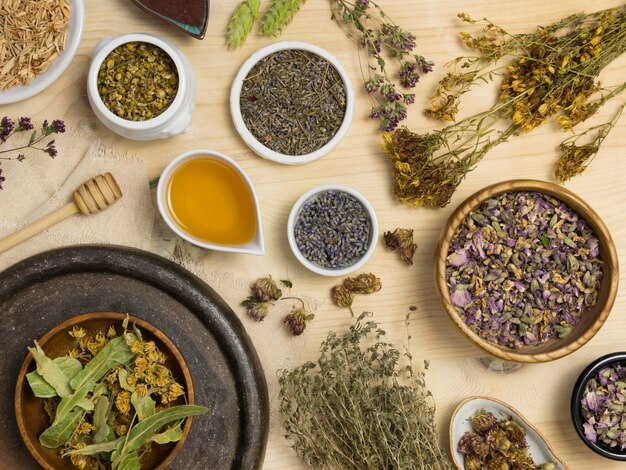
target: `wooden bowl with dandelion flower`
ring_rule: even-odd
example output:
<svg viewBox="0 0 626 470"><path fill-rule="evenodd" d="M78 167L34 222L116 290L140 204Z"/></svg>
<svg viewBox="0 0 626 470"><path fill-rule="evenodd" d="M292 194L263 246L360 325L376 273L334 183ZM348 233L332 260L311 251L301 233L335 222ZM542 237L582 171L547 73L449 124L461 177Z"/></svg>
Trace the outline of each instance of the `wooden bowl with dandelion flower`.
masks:
<svg viewBox="0 0 626 470"><path fill-rule="evenodd" d="M52 424L45 408L45 399L35 397L27 379L26 374L37 369L32 353L28 352L18 375L15 392L15 411L18 428L24 443L36 461L46 470L69 470L76 469L69 458L61 456L60 449L44 447L39 440L40 434ZM47 356L52 359L68 355L71 350L80 353L81 345L79 340L69 334L79 327L85 334L84 338L94 338L99 331L105 336L112 326L119 336L123 330L122 324L127 315L120 313L104 312L82 314L71 318L51 329L37 341ZM163 363L171 372L171 377L183 387L184 394L171 403L175 405L194 403L194 390L190 372L184 359L174 343L162 332L151 324L139 318L129 316L128 330L132 331L133 324L138 328L145 342L153 342L157 349L167 357ZM191 427L191 418L185 418L182 428L182 437L176 442L154 445L140 459L142 469L165 469L182 447ZM24 345L25 351L27 347L33 345Z"/></svg>
<svg viewBox="0 0 626 470"><path fill-rule="evenodd" d="M556 184L534 180L511 180L489 186L470 196L450 216L439 238L435 260L436 285L442 306L454 324L471 343L488 353L503 360L522 363L546 362L568 355L582 346L596 334L607 318L615 300L618 286L618 263L615 246L606 225L592 208L574 193Z"/></svg>

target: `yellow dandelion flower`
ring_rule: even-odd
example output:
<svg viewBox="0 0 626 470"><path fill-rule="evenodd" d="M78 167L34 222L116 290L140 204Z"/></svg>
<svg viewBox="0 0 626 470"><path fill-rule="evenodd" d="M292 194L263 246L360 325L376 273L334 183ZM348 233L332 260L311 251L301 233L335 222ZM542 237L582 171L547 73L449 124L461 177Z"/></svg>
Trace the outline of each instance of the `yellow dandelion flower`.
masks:
<svg viewBox="0 0 626 470"><path fill-rule="evenodd" d="M80 357L81 353L78 349L74 348L70 350L67 355L70 357L76 358Z"/></svg>
<svg viewBox="0 0 626 470"><path fill-rule="evenodd" d="M72 329L69 333L72 337L79 340L84 337L86 333L85 333L84 329L76 326L72 328Z"/></svg>
<svg viewBox="0 0 626 470"><path fill-rule="evenodd" d="M131 394L128 390L123 390L117 394L115 401L116 408L119 410L121 414L128 414L130 411L130 400Z"/></svg>
<svg viewBox="0 0 626 470"><path fill-rule="evenodd" d="M155 343L153 341L149 341L144 343L144 351L147 353L154 351L158 351L157 350Z"/></svg>
<svg viewBox="0 0 626 470"><path fill-rule="evenodd" d="M126 380L128 384L128 385L133 386L137 384L138 378L135 374L130 374L132 375L128 375Z"/></svg>
<svg viewBox="0 0 626 470"><path fill-rule="evenodd" d="M117 424L113 426L113 429L115 433L118 437L124 436L126 435L128 431L128 427L126 425L122 424Z"/></svg>
<svg viewBox="0 0 626 470"><path fill-rule="evenodd" d="M173 401L180 396L184 394L184 389L181 385L176 382L174 382L169 386L169 391L170 401Z"/></svg>
<svg viewBox="0 0 626 470"><path fill-rule="evenodd" d="M149 351L147 354L148 359L150 362L155 364L158 363L159 357L158 351L154 350L155 351Z"/></svg>
<svg viewBox="0 0 626 470"><path fill-rule="evenodd" d="M107 331L107 337L109 338L113 338L118 335L114 327L112 326L111 325Z"/></svg>
<svg viewBox="0 0 626 470"><path fill-rule="evenodd" d="M155 373L159 376L170 376L170 370L166 367L162 365L158 365L155 369Z"/></svg>
<svg viewBox="0 0 626 470"><path fill-rule="evenodd" d="M157 377L151 372L146 372L144 379L147 384L152 385L156 385L156 379Z"/></svg>
<svg viewBox="0 0 626 470"><path fill-rule="evenodd" d="M84 421L81 421L77 427L75 432L79 435L87 435L91 433L91 431L95 430L95 427L89 423L83 420Z"/></svg>
<svg viewBox="0 0 626 470"><path fill-rule="evenodd" d="M87 464L87 460L85 456L75 455L71 455L70 458L72 464L80 469L84 469L85 468Z"/></svg>
<svg viewBox="0 0 626 470"><path fill-rule="evenodd" d="M155 381L155 385L160 388L162 388L166 386L171 382L171 378L168 376L158 376Z"/></svg>

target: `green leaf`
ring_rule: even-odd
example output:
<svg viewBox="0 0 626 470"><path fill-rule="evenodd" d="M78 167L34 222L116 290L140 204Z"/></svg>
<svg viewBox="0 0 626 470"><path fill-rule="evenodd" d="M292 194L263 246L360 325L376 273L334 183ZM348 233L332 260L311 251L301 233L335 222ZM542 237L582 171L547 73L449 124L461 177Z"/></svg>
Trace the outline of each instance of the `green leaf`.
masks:
<svg viewBox="0 0 626 470"><path fill-rule="evenodd" d="M132 392L135 390L135 386L131 386L127 381L128 375L128 371L125 369L120 369L118 373L118 378L120 386L125 390Z"/></svg>
<svg viewBox="0 0 626 470"><path fill-rule="evenodd" d="M280 282L288 288L292 288L293 287L293 283L289 280L280 280Z"/></svg>
<svg viewBox="0 0 626 470"><path fill-rule="evenodd" d="M260 12L260 0L243 0L234 11L228 24L226 36L226 39L229 49L234 49L241 46L244 42L252 29L255 20L258 19Z"/></svg>
<svg viewBox="0 0 626 470"><path fill-rule="evenodd" d="M136 391L131 394L131 402L135 410L140 421L142 421L150 416L155 415L155 408L156 402L147 394L140 396Z"/></svg>
<svg viewBox="0 0 626 470"><path fill-rule="evenodd" d="M37 371L43 378L56 392L59 397L66 397L72 394L73 390L70 386L70 382L63 371L61 370L60 366L47 356L37 342L35 340L35 348L27 348L33 356L37 365Z"/></svg>
<svg viewBox="0 0 626 470"><path fill-rule="evenodd" d="M109 452L114 451L118 444L123 442L126 437L123 436L108 442L88 445L82 448L66 452L63 454L64 456L77 455L95 455L104 452Z"/></svg>
<svg viewBox="0 0 626 470"><path fill-rule="evenodd" d="M134 356L129 347L125 342L123 337L116 337L109 341L103 348L70 382L70 386L74 388L75 392L71 395L63 398L57 407L55 419L53 425L64 418L73 408L93 390L99 380L114 367L120 364L127 364Z"/></svg>
<svg viewBox="0 0 626 470"><path fill-rule="evenodd" d="M140 466L138 454L137 450L126 455L120 462L117 467L117 470L139 470Z"/></svg>
<svg viewBox="0 0 626 470"><path fill-rule="evenodd" d="M42 398L50 398L58 396L54 388L46 382L40 374L35 370L30 373L26 374L26 378L33 393L35 397Z"/></svg>
<svg viewBox="0 0 626 470"><path fill-rule="evenodd" d="M158 444L166 444L171 442L175 442L179 441L182 437L183 433L182 426L183 421L181 420L178 424L170 427L165 431L158 434L153 435L150 440Z"/></svg>
<svg viewBox="0 0 626 470"><path fill-rule="evenodd" d="M83 398L77 402L76 406L81 408L86 411L93 411L95 406L92 400L91 400L87 398Z"/></svg>
<svg viewBox="0 0 626 470"><path fill-rule="evenodd" d="M271 5L266 11L261 21L262 25L260 31L261 34L267 36L275 36L279 35L284 27L289 24L305 0L273 0Z"/></svg>
<svg viewBox="0 0 626 470"><path fill-rule="evenodd" d="M314 319L315 315L311 313L311 314L305 316L305 320L308 321L310 321Z"/></svg>
<svg viewBox="0 0 626 470"><path fill-rule="evenodd" d="M183 419L183 418L200 414L207 412L209 408L195 405L179 405L161 411L145 419L130 429L124 446L118 451L114 457L112 454L112 462L114 470L122 462L127 455L139 449L144 443L148 442L157 431L167 424L171 422Z"/></svg>
<svg viewBox="0 0 626 470"><path fill-rule="evenodd" d="M30 137L29 142L29 147L35 141L36 137L36 131L33 131Z"/></svg>
<svg viewBox="0 0 626 470"><path fill-rule="evenodd" d="M62 420L57 421L55 418L55 423L44 431L39 437L39 441L44 447L51 448L57 448L66 443L70 438L79 422L85 414L85 411L79 408L75 408L64 415Z"/></svg>
<svg viewBox="0 0 626 470"><path fill-rule="evenodd" d="M94 443L99 444L106 441L110 432L110 428L107 422L110 402L107 396L102 396L97 402L94 410L92 423L95 428L94 437L93 436Z"/></svg>
<svg viewBox="0 0 626 470"><path fill-rule="evenodd" d="M109 394L109 390L107 384L102 382L96 385L92 394L92 399L94 399L101 396Z"/></svg>

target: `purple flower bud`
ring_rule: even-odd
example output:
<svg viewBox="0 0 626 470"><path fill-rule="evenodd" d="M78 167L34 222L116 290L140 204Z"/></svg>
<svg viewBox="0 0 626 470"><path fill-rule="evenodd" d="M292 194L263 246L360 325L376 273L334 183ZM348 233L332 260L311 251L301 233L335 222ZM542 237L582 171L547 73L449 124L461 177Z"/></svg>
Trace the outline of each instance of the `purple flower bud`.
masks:
<svg viewBox="0 0 626 470"><path fill-rule="evenodd" d="M51 125L51 127L55 133L64 133L65 131L65 125L63 121L61 120L54 120Z"/></svg>
<svg viewBox="0 0 626 470"><path fill-rule="evenodd" d="M2 187L2 183L7 179L3 176L2 175L2 169L0 169L0 190L4 189Z"/></svg>
<svg viewBox="0 0 626 470"><path fill-rule="evenodd" d="M44 152L48 154L51 158L55 158L58 154L57 149L53 146L49 146L44 149Z"/></svg>
<svg viewBox="0 0 626 470"><path fill-rule="evenodd" d="M362 9L367 9L369 6L369 0L357 0L356 5Z"/></svg>
<svg viewBox="0 0 626 470"><path fill-rule="evenodd" d="M27 117L20 117L18 121L18 129L24 131L32 130L34 127L31 121L31 118Z"/></svg>

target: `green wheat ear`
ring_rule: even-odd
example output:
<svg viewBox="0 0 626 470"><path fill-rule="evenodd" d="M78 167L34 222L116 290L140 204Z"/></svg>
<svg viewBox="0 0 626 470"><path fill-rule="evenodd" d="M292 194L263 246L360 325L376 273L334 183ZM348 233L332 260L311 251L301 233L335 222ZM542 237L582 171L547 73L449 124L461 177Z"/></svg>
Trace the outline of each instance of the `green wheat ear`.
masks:
<svg viewBox="0 0 626 470"><path fill-rule="evenodd" d="M296 12L298 11L305 0L273 0L271 5L266 11L261 21L262 25L260 31L261 34L267 36L275 36L279 35L284 27L291 22Z"/></svg>
<svg viewBox="0 0 626 470"><path fill-rule="evenodd" d="M226 37L228 48L233 49L238 48L244 43L254 24L255 20L259 18L260 12L260 0L243 0L234 11L228 25Z"/></svg>

